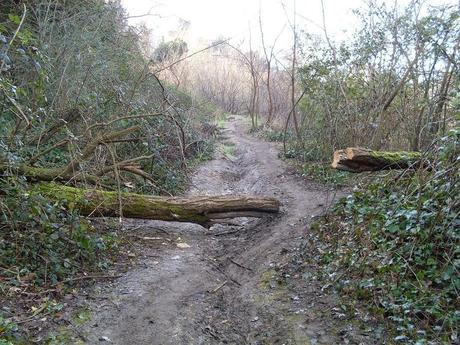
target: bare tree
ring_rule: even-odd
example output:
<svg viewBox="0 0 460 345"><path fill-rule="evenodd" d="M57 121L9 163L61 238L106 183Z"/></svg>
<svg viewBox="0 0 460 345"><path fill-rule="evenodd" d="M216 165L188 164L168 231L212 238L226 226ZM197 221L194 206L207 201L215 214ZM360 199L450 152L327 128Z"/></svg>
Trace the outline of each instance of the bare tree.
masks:
<svg viewBox="0 0 460 345"><path fill-rule="evenodd" d="M266 78L265 80L268 98L268 112L266 122L268 124L272 123L274 112L272 84L271 82L272 80L272 61L274 57L274 50L278 39L284 29L284 26L283 28L275 39L269 50L268 50L266 45L263 27L262 20L262 10L259 6L259 24L261 39L262 46L264 54L266 65Z"/></svg>

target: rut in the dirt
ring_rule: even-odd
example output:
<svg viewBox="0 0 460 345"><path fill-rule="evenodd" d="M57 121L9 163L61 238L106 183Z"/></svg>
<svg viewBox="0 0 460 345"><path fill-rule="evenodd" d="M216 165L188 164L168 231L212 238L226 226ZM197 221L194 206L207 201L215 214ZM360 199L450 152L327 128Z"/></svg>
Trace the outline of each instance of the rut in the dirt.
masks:
<svg viewBox="0 0 460 345"><path fill-rule="evenodd" d="M239 218L226 225L216 225L208 230L197 225L134 220L127 222L126 229L146 238L161 237L163 241L147 244L144 248L139 264L118 280L100 289L90 306L95 317L82 328L88 343L95 344L101 339L109 339L115 344L278 344L341 343L329 320L318 312L327 299L320 290L304 281L303 297L278 277L278 273L287 265L298 248L312 216L317 215L330 203L334 193L320 186L300 180L279 158L276 146L246 134L246 127L241 117L233 117L227 122L222 145L234 147L232 154L225 154L226 148L213 160L199 168L194 175L188 195L251 194L273 196L282 200L283 212L279 217L261 219Z"/></svg>

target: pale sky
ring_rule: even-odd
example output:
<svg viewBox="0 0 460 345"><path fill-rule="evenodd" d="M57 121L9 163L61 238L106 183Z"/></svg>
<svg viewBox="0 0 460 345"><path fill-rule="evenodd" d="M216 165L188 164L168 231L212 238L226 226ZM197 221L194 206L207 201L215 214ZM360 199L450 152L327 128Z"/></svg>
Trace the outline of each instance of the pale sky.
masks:
<svg viewBox="0 0 460 345"><path fill-rule="evenodd" d="M298 26L305 29L309 32L321 34L322 19L321 0L153 0L122 0L123 5L131 16L141 15L149 13L153 15L129 19L130 24L143 23L152 30L153 43L157 44L162 38L169 40L178 37L184 38L192 49L220 37L233 37L234 43L243 40L248 41L250 27L254 45L260 42L259 29L259 8L261 8L265 39L268 46L277 37L284 27L284 32L278 40L278 47L285 48L291 46L292 38L286 25L287 21L286 11L291 21L295 2L296 4ZM365 0L323 0L325 8L327 29L330 36L338 40L344 39L353 32L356 25L356 19L351 10L360 7L365 4ZM426 4L457 3L459 0L427 0ZM389 6L393 6L397 0L384 0ZM408 0L398 0L399 4L408 2ZM178 30L181 26L187 30Z"/></svg>

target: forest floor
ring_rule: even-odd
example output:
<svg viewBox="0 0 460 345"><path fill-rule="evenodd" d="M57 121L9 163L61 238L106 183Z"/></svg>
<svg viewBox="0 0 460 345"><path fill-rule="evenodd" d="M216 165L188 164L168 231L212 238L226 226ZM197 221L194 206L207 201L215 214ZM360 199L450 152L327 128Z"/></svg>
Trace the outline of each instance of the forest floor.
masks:
<svg viewBox="0 0 460 345"><path fill-rule="evenodd" d="M352 344L374 344L356 326L343 320L335 296L315 279L315 265L305 263L309 245L309 225L314 217L320 215L335 199L337 192L301 177L277 156L279 151L277 145L249 135L243 117L231 116L222 131L220 148L212 160L199 167L193 175L189 195L253 194L278 197L283 204L281 215L262 219L238 218L227 224L217 224L208 229L192 224L134 220L126 220L122 231L133 237L136 245L131 255L136 257L136 263L116 280L88 288L89 292L76 303L86 316L78 315L83 320L71 328L85 344L111 343L116 344Z"/></svg>

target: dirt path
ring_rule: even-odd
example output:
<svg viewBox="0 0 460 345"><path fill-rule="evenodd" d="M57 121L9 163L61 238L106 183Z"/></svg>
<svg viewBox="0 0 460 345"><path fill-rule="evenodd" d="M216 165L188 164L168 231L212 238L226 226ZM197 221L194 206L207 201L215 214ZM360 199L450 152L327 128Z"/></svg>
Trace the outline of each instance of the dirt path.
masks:
<svg viewBox="0 0 460 345"><path fill-rule="evenodd" d="M335 322L325 310L330 308L329 297L323 295L320 289L303 274L289 273L288 267L299 257L297 253L308 228L312 216L320 214L331 200L332 192L321 186L301 180L278 158L278 150L274 145L246 134L247 129L241 117L231 117L224 131L224 143L218 156L195 172L189 194L256 194L279 197L283 204L283 213L275 218L262 220L242 218L229 225L215 225L208 230L196 225L133 220L126 228L146 243L138 265L113 283L98 287L99 291L91 303L92 319L79 330L91 345L106 342L121 344L325 344L342 343Z"/></svg>

